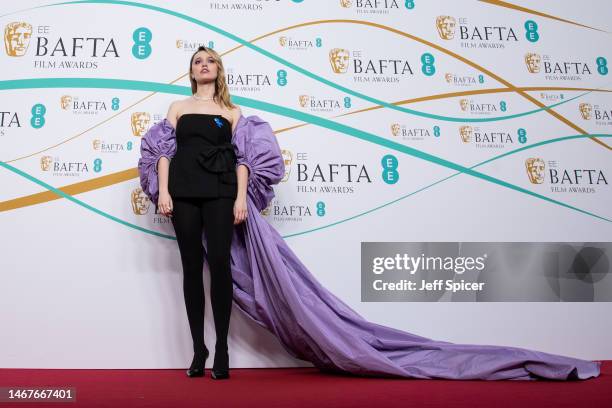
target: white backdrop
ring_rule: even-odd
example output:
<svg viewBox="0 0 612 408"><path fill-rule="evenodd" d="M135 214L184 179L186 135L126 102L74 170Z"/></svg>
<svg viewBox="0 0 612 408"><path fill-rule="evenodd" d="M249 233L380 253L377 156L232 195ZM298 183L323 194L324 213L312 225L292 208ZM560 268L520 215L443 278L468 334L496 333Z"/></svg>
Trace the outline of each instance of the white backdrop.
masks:
<svg viewBox="0 0 612 408"><path fill-rule="evenodd" d="M610 136L612 128L610 86L610 17L605 0L573 2L512 1L546 16L479 1L230 0L52 5L41 0L2 5L0 23L5 31L0 83L0 228L2 235L0 266L0 363L1 367L82 368L180 368L191 360L191 341L183 302L180 260L172 227L142 196L135 168L143 131L165 116L170 101L186 96L189 58L200 42L212 47L224 56L231 92L245 114L257 114L271 123L286 157L287 178L276 187L277 196L265 215L320 282L370 320L424 336L452 342L509 345L591 359L612 359L610 303L361 303L359 243L363 241L610 241L612 236ZM290 357L273 336L234 309L230 329L231 367L260 367L310 365ZM496 158L474 170L512 184L512 188L464 173L434 185L457 172L448 163L468 167ZM205 271L207 345L214 345L214 328L209 300L209 274ZM531 181L524 162L537 157L546 166L540 183ZM385 177L380 160L389 153L399 162L394 180ZM557 141L530 147L537 143L584 133L601 137ZM556 183L549 170L583 178ZM338 123L368 134L338 131Z"/></svg>

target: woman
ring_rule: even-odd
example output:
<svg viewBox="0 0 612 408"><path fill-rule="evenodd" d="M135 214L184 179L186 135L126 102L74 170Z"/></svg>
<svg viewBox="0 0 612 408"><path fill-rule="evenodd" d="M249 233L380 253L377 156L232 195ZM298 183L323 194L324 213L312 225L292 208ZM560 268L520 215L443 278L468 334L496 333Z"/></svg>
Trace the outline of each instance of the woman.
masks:
<svg viewBox="0 0 612 408"><path fill-rule="evenodd" d="M600 372L600 363L512 347L455 344L430 339L367 321L319 283L291 250L279 234L260 213L274 197L272 186L279 183L286 171L278 144L269 124L256 116L243 117L237 108L231 117L233 125L232 143L235 149L238 190L234 212L235 221L231 243L231 272L233 283L233 298L237 306L258 324L275 334L289 353L296 358L310 361L321 370L372 376L420 378L496 380L500 379L533 380L543 378L563 380L597 377ZM142 140L139 170L141 185L153 202L157 202L158 185L165 182L164 168L157 171L155 164L160 157L173 158L177 142L181 144L181 138L165 120L152 126ZM225 89L222 63L214 51L203 48L215 61L218 67L217 92ZM162 200L160 187L159 205L162 209L171 210L170 199L165 194ZM204 235L203 242L207 252L213 251L213 242ZM246 212L243 204L246 196ZM177 214L175 203L174 218Z"/></svg>
<svg viewBox="0 0 612 408"><path fill-rule="evenodd" d="M225 75L217 53L201 46L190 58L189 75L193 95L189 98L174 102L170 105L166 119L160 125L172 130L176 135L177 142L172 151L172 161L169 154L159 157L155 164L158 172L159 197L156 202L159 212L171 218L176 235L182 261L184 298L193 342L194 356L186 375L193 377L204 376L204 365L209 353L204 343L204 298L203 277L204 249L202 243L202 234L211 237L207 257L211 273L211 300L217 337L212 377L216 379L229 378L229 359L227 347L227 340L232 301L232 285L230 263L230 248L234 225L246 219L246 167L242 166L236 171L236 158L232 142L232 131L240 114L240 109L231 103L225 80Z"/></svg>

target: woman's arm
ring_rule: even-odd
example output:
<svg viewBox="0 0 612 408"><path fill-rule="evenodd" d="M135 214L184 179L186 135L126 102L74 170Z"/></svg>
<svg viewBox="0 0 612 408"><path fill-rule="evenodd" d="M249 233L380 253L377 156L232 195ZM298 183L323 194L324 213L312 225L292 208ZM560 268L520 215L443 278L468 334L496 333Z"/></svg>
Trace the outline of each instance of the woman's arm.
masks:
<svg viewBox="0 0 612 408"><path fill-rule="evenodd" d="M169 216L171 214L173 207L170 195L168 190L169 160L167 157L163 156L158 159L157 166L158 176L159 196L158 205L162 214ZM178 110L178 105L177 101L173 101L170 105L167 115L167 119L175 130L176 129Z"/></svg>
<svg viewBox="0 0 612 408"><path fill-rule="evenodd" d="M246 220L248 215L247 206L247 183L248 171L247 167L243 165L239 165L236 169L238 182L238 190L236 199L234 205L234 225L238 224Z"/></svg>
<svg viewBox="0 0 612 408"><path fill-rule="evenodd" d="M157 165L158 177L158 184L160 193L168 193L168 181L169 159L162 156L158 161ZM172 125L174 129L176 129L178 109L178 105L177 101L173 101L170 105L167 115L167 119Z"/></svg>
<svg viewBox="0 0 612 408"><path fill-rule="evenodd" d="M238 190L237 198L243 198L246 202L247 187L248 173L248 169L245 165L241 165L237 167ZM236 128L239 119L242 114L240 107L236 105L236 108L231 111L232 117L232 132L234 132Z"/></svg>
<svg viewBox="0 0 612 408"><path fill-rule="evenodd" d="M243 165L239 165L236 170L237 174L238 186L237 199L246 202L247 188L248 172L248 168Z"/></svg>
<svg viewBox="0 0 612 408"><path fill-rule="evenodd" d="M244 165L239 165L236 169L238 186L237 187L237 196L234 211L235 219L234 224L237 224L243 221L247 218L247 207L246 202L247 196L248 168ZM242 113L240 108L237 105L236 108L231 111L232 117L232 132L235 131L238 121Z"/></svg>

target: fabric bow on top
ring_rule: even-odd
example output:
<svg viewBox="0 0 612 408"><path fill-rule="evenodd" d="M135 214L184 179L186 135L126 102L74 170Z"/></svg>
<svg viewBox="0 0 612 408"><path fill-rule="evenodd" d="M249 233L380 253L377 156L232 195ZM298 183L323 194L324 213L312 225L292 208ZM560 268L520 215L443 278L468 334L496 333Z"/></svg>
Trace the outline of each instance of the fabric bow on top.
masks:
<svg viewBox="0 0 612 408"><path fill-rule="evenodd" d="M212 145L204 147L198 155L197 160L200 165L207 170L214 173L218 173L220 177L220 181L233 184L237 183L235 169L237 159L232 142L219 145Z"/></svg>

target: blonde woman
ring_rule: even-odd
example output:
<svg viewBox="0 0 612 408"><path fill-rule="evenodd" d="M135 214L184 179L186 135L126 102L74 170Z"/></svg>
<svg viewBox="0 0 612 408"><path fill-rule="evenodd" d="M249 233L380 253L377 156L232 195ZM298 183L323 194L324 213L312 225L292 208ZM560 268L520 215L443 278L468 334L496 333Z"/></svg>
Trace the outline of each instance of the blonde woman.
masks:
<svg viewBox="0 0 612 408"><path fill-rule="evenodd" d="M212 379L229 378L229 360L227 341L232 301L232 284L230 264L230 249L234 225L246 219L246 191L247 169L244 165L236 169L237 160L232 143L232 133L240 115L240 109L231 103L225 80L224 70L219 56L214 50L201 46L191 57L189 68L192 96L171 103L164 125L172 127L176 144L172 157L168 154L159 157L157 164L159 194L157 204L159 212L170 217L175 231L183 269L183 288L188 320L193 341L194 357L186 375L191 377L204 375L204 365L209 353L204 341L204 308L203 267L205 254L202 239L202 233L208 238L206 258L210 267L211 279L211 299L216 335L215 352Z"/></svg>

